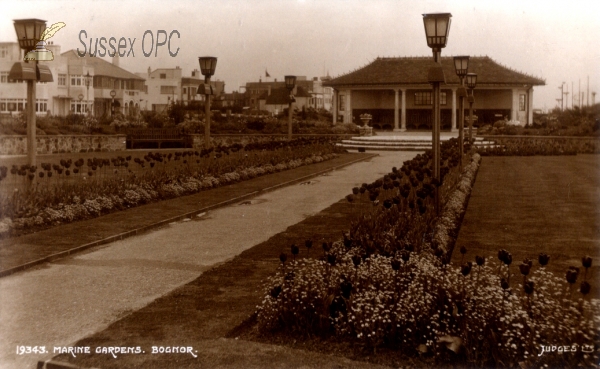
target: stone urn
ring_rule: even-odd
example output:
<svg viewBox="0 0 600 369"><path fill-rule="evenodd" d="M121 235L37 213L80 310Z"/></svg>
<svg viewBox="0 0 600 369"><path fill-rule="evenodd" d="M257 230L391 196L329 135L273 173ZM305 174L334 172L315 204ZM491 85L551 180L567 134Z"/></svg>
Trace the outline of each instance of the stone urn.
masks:
<svg viewBox="0 0 600 369"><path fill-rule="evenodd" d="M368 127L369 123L372 119L372 116L369 114L362 114L360 117L360 118L363 123L363 127Z"/></svg>
<svg viewBox="0 0 600 369"><path fill-rule="evenodd" d="M361 136L372 136L372 127L369 126L369 122L372 120L372 116L369 114L362 114L361 113L360 118L363 123L363 126L359 127L360 135Z"/></svg>

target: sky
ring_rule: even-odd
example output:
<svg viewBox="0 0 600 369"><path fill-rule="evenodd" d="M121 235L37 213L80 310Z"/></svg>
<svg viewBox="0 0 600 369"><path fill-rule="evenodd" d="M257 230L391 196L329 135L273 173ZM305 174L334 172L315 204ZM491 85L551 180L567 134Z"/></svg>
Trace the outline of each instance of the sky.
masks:
<svg viewBox="0 0 600 369"><path fill-rule="evenodd" d="M259 0L82 1L16 1L0 0L3 11L0 15L0 42L16 41L12 19L35 18L46 20L49 25L60 21L67 24L50 40L61 46L62 52L72 49L89 50L90 38L94 44L99 37L134 39L132 55L121 58L120 65L131 72L145 72L149 69L182 67L184 76L190 76L193 69L199 69L198 56L215 56L219 59L213 80L224 80L226 92L230 92L251 81L283 80L284 75L290 74L309 78L329 75L333 77L348 73L369 63L378 57L413 56L430 56L431 52L426 43L422 17L423 13L448 12L453 14L448 43L441 56L469 55L474 56L488 56L504 66L545 80L547 85L534 88L533 108L550 109L556 107L561 95L559 87L565 82L564 90L570 93L564 98L571 105L571 91L583 92L586 100L589 80L589 98L591 103L592 91L600 92L600 20L600 1L594 0L517 0L492 1L468 0L434 1L380 0ZM162 41L170 35L172 55L167 44L157 47L157 37ZM131 42L127 41L125 50L129 51ZM271 78L264 77L267 70Z"/></svg>

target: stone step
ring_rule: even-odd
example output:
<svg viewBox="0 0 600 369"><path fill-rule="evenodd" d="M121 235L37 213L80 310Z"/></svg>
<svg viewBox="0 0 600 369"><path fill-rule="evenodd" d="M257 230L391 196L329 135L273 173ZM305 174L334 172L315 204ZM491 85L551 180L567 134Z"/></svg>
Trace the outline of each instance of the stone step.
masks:
<svg viewBox="0 0 600 369"><path fill-rule="evenodd" d="M388 138L362 137L354 137L348 140L344 140L337 145L348 150L393 151L424 151L431 148L431 139L427 139L416 137L392 137ZM484 140L483 138L477 137L475 140L474 145L480 147L487 147L492 148L501 147L500 145L496 145L494 141Z"/></svg>
<svg viewBox="0 0 600 369"><path fill-rule="evenodd" d="M352 140L357 141L374 142L431 142L432 138L431 136L362 136L356 136L349 139ZM475 141L482 141L485 139L482 137L475 137ZM448 137L440 137L441 141L445 141L451 139Z"/></svg>
<svg viewBox="0 0 600 369"><path fill-rule="evenodd" d="M339 146L344 148L348 150L383 151L424 151L431 148L431 146L388 146L366 145L362 145L340 144L336 144Z"/></svg>

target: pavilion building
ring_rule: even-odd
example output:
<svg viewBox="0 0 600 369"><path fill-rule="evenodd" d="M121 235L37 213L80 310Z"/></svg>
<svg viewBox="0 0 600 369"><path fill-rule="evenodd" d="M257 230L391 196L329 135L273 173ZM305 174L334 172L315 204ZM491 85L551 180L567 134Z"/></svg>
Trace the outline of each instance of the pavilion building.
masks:
<svg viewBox="0 0 600 369"><path fill-rule="evenodd" d="M428 71L434 64L431 57L380 57L364 67L332 79L322 85L334 88L333 97L333 123L360 123L360 114L367 113L372 115L372 124L374 128L393 129L397 131L404 131L408 129L430 129L432 120L432 88L428 81ZM476 125L490 124L501 119L519 121L521 125L531 124L533 120L533 87L546 85L544 80L508 68L486 57L471 57L469 63L469 73L477 73L477 85L474 91L474 113L477 117ZM457 91L461 83L455 72L453 57L441 57L446 83L441 86L441 121L442 129L457 130L458 110ZM465 99L465 117L467 117L469 106Z"/></svg>

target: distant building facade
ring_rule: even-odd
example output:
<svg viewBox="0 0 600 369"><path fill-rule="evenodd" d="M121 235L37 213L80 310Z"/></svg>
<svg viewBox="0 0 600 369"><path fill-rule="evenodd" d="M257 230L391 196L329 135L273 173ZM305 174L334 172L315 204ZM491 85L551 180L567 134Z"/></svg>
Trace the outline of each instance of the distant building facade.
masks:
<svg viewBox="0 0 600 369"><path fill-rule="evenodd" d="M315 77L309 80L304 76L298 76L296 82L296 86L300 88L303 95L300 97L300 102L297 95L296 107L300 108L309 108L331 110L333 95L333 88L324 86L322 81L328 81L331 77L321 77L321 79ZM273 105L281 105L273 103L273 98L269 99L271 103L267 103L267 97L271 95L274 90L285 89L285 82L275 79L272 82L259 80L258 82L247 82L245 86L245 105L254 110L270 110L270 111L279 110L280 107L273 107ZM269 109L265 105L272 105Z"/></svg>
<svg viewBox="0 0 600 369"><path fill-rule="evenodd" d="M36 90L36 113L41 114L48 114L63 116L70 114L85 114L89 112L96 116L111 115L113 101L115 106L115 113L132 114L139 112L142 101L141 94L144 89L144 79L119 67L118 57L114 58L112 63L97 57L86 56L80 57L75 50L70 50L64 53L60 53L60 46L49 42L46 47L53 52L54 60L41 62L50 68L53 78L53 82L43 83L38 82ZM9 71L14 63L22 61L22 52L17 42L0 43L0 114L18 114L26 110L26 83L13 81L8 78ZM89 84L86 84L86 75L90 75ZM115 92L114 100L110 94L111 90Z"/></svg>
<svg viewBox="0 0 600 369"><path fill-rule="evenodd" d="M17 42L0 42L0 114L9 115L15 115L20 113L26 111L27 91L27 86L25 82L21 81L14 81L9 78L9 73L14 63L23 61L23 52ZM38 83L36 90L36 114L44 114L54 110L53 89L52 83ZM50 42L46 47L52 51L56 51L56 47ZM52 72L52 62L39 62L51 67ZM54 79L56 84L56 76Z"/></svg>

